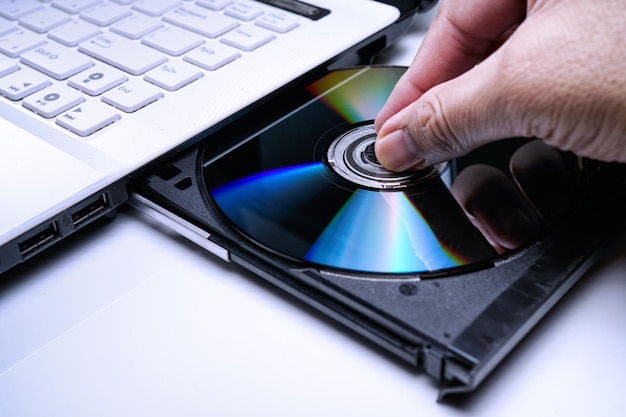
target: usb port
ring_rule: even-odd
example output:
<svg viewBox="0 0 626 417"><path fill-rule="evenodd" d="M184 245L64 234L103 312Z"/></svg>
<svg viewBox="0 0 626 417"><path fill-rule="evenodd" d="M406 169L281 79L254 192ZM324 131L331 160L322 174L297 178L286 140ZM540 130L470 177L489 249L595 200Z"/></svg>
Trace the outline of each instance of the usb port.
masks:
<svg viewBox="0 0 626 417"><path fill-rule="evenodd" d="M60 236L57 224L52 222L48 227L40 231L31 237L22 242L18 244L20 253L23 258L27 257L36 252L37 250L46 246Z"/></svg>
<svg viewBox="0 0 626 417"><path fill-rule="evenodd" d="M91 219L95 217L100 213L106 210L108 206L108 201L107 197L105 193L103 193L94 200L90 202L78 210L72 213L72 219L74 227L78 227L86 222Z"/></svg>

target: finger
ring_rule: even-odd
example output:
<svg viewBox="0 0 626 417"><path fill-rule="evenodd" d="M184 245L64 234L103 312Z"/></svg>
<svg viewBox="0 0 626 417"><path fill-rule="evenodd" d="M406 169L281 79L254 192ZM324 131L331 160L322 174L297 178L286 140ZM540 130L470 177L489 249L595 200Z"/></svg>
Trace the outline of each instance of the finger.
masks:
<svg viewBox="0 0 626 417"><path fill-rule="evenodd" d="M622 69L626 49L607 46L606 37L624 40L624 29L618 30L618 21L623 23L624 9L616 10L617 2L612 0L587 9L587 1L546 2L524 21L504 45L478 65L457 77L431 88L416 101L389 118L379 127L376 147L377 157L383 165L392 170L420 169L463 155L485 143L502 138L521 136L542 138L546 143L578 155L606 161L626 161L626 149L623 145L623 133L626 128L626 103L623 99L626 86ZM586 42L580 42L580 31L571 28L591 28L586 32ZM606 22L601 28L597 28L597 20Z"/></svg>
<svg viewBox="0 0 626 417"><path fill-rule="evenodd" d="M507 81L498 72L500 67L493 57L458 77L432 88L418 100L400 111L381 126L375 146L378 159L386 167L392 170L400 171L425 168L465 154L485 143L506 137L520 136L519 132L512 130L508 121L512 120L509 110L501 105L501 98L510 96L506 91L510 88Z"/></svg>
<svg viewBox="0 0 626 417"><path fill-rule="evenodd" d="M461 172L452 185L452 193L474 224L483 234L488 241L499 251L517 248L538 238L543 230L543 225L540 217L512 180L496 168L486 165L472 165Z"/></svg>
<svg viewBox="0 0 626 417"><path fill-rule="evenodd" d="M377 118L375 124L378 129L388 118L420 97L423 93L439 83L452 79L472 67L499 44L502 36L524 18L525 12L525 2L517 0L450 0L442 3L420 48L413 63L397 84Z"/></svg>

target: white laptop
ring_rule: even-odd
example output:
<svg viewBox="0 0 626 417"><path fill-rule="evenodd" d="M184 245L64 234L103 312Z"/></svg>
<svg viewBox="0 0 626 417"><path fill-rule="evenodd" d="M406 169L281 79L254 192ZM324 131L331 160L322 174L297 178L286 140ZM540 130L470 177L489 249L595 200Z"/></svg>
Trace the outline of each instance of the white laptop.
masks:
<svg viewBox="0 0 626 417"><path fill-rule="evenodd" d="M312 0L305 2L288 0L0 0L0 269L0 273L31 257L100 217L113 214L115 208L126 201L126 182L149 162L193 142L195 134L235 122L238 114L299 77L332 65L357 65L395 40L408 25L414 12L432 5L434 1Z"/></svg>

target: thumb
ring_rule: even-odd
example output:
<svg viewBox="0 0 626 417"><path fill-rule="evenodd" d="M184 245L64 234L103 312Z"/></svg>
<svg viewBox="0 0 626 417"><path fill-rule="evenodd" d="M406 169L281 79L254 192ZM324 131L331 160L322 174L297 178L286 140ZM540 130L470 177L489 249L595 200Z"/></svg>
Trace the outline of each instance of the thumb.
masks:
<svg viewBox="0 0 626 417"><path fill-rule="evenodd" d="M508 110L496 103L502 103L505 86L505 81L495 73L497 66L486 61L461 75L432 88L415 101L387 120L379 129L376 144L376 152L379 160L386 168L399 171L425 168L467 153L485 143L502 138L511 136L506 121L510 120L504 113Z"/></svg>

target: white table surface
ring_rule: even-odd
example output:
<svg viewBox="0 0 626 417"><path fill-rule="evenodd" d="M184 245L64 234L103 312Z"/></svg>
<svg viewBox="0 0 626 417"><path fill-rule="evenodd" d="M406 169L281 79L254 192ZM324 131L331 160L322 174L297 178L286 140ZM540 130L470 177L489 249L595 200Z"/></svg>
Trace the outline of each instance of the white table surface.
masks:
<svg viewBox="0 0 626 417"><path fill-rule="evenodd" d="M280 293L245 271L216 259L186 241L139 219L134 211L125 208L114 222L92 229L62 243L37 259L4 275L0 295L0 416L12 417L31 416L383 416L626 416L626 293L626 240L622 239L618 250L589 272L474 394L438 404L436 385L426 376L414 371L309 308ZM409 64L429 16L420 20L401 43L381 57L384 62Z"/></svg>

